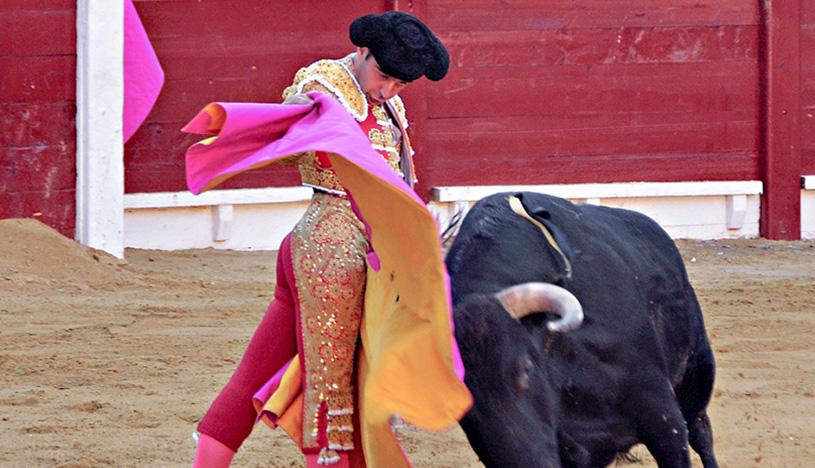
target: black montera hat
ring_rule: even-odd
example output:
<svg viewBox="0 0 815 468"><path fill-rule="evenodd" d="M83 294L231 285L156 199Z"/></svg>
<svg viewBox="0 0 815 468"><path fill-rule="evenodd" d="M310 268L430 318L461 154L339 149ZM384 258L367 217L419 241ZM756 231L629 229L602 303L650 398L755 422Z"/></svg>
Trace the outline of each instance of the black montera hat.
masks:
<svg viewBox="0 0 815 468"><path fill-rule="evenodd" d="M403 12L391 11L381 14L370 14L358 18L351 23L349 32L352 43L359 47L367 47L373 55L382 71L389 76L406 81L412 81L419 78L423 75L434 81L440 80L446 75L449 65L449 56L445 47L426 25L414 16Z"/></svg>

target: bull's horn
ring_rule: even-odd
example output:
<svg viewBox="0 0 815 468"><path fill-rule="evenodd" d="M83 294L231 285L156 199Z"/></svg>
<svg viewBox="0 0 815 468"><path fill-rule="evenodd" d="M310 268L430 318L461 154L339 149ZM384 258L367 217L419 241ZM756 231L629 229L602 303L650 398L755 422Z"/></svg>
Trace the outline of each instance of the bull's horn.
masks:
<svg viewBox="0 0 815 468"><path fill-rule="evenodd" d="M531 282L506 288L495 295L510 315L517 320L534 313L547 312L555 314L561 317L559 320L548 322L547 326L550 331L557 332L563 332L572 330L580 326L584 317L582 307L577 298L569 291L561 287L546 283Z"/></svg>

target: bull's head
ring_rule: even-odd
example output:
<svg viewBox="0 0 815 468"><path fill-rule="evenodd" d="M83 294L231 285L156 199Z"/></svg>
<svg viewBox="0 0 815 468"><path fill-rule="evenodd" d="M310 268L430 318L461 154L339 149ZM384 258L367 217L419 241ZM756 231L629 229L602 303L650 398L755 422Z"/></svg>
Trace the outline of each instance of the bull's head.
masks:
<svg viewBox="0 0 815 468"><path fill-rule="evenodd" d="M505 289L493 295L472 295L455 307L456 336L466 369L465 382L473 395L475 404L460 423L474 449L487 467L557 467L561 465L556 418L558 411L558 398L547 375L546 350L553 332L565 332L578 327L583 319L582 307L577 299L564 288L544 283L529 283ZM557 316L558 320L548 320L551 314Z"/></svg>

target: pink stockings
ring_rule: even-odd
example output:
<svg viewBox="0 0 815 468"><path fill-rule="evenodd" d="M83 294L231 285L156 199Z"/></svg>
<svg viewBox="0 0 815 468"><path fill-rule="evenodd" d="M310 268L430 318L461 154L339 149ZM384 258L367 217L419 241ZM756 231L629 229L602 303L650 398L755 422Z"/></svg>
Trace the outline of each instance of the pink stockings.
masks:
<svg viewBox="0 0 815 468"><path fill-rule="evenodd" d="M235 454L231 449L205 434L201 436L196 452L193 468L228 468ZM305 459L307 468L319 468L325 466L318 463L318 454L306 454ZM348 453L343 452L339 452L340 461L332 465L331 468L350 468Z"/></svg>

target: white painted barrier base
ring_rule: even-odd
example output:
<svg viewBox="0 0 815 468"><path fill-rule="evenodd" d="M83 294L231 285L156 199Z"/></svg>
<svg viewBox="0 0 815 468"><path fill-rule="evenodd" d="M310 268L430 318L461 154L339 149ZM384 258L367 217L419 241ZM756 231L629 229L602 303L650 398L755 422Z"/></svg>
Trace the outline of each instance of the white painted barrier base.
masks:
<svg viewBox="0 0 815 468"><path fill-rule="evenodd" d="M658 183L621 183L599 184L490 186L466 187L435 187L433 191L433 210L438 211L438 219L448 219L457 210L467 209L480 199L493 193L529 191L549 194L569 199L574 202L629 209L643 213L654 219L674 238L714 239L719 238L756 237L759 231L760 199L763 184L758 181L713 181L708 182Z"/></svg>
<svg viewBox="0 0 815 468"><path fill-rule="evenodd" d="M188 192L175 192L132 194L125 195L125 227L124 242L126 247L165 250L204 248L239 250L276 250L285 236L293 227L303 214L311 197L312 189L304 187L285 187L279 188L228 190L215 190L196 196Z"/></svg>
<svg viewBox="0 0 815 468"><path fill-rule="evenodd" d="M303 213L311 196L311 190L302 186L264 189L218 190L195 196L185 192L125 195L125 247L168 250L199 248L245 250L275 250ZM581 202L631 209L652 217L674 238L691 238L700 239L758 237L759 226L761 183L756 181L741 182L708 182L516 186L436 187L430 207L443 226L456 210L469 208L475 201L491 193L526 190L548 193ZM802 184L802 238L815 239L815 176L807 176Z"/></svg>
<svg viewBox="0 0 815 468"><path fill-rule="evenodd" d="M815 239L815 175L802 176L801 207L801 235L802 239Z"/></svg>

